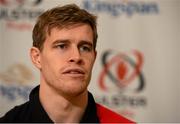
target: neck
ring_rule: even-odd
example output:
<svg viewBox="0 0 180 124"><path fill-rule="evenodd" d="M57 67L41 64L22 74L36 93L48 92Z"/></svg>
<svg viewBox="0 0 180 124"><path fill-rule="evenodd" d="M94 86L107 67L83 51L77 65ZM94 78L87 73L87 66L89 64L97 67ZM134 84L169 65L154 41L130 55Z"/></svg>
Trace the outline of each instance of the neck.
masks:
<svg viewBox="0 0 180 124"><path fill-rule="evenodd" d="M55 90L50 87L42 84L40 87L40 101L43 107L52 121L56 123L56 122L60 123L71 122L79 122L81 119L83 115L87 105L88 99L88 92L86 91L81 94L80 94L76 96L66 96L54 91Z"/></svg>

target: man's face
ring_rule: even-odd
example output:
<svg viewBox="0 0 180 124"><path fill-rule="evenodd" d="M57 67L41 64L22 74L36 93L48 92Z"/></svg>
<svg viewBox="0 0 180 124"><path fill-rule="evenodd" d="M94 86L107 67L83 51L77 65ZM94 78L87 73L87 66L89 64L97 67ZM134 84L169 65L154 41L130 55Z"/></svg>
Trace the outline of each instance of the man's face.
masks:
<svg viewBox="0 0 180 124"><path fill-rule="evenodd" d="M37 66L40 70L41 74L41 83L45 83L42 85L46 85L48 86L52 89L62 94L71 95L77 95L87 90L87 87L90 81L92 68L96 57L96 52L94 48L93 47L93 34L92 30L90 26L85 24L81 24L83 25L76 25L69 28L65 28L61 29L55 28L52 29L50 35L47 35L43 46L43 50L39 53L39 63L41 63Z"/></svg>

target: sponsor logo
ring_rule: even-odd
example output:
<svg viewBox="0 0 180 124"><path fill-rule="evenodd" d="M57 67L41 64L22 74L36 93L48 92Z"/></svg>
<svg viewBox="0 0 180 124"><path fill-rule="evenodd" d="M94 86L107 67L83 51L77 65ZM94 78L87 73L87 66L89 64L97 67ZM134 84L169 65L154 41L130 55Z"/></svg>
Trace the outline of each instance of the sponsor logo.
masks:
<svg viewBox="0 0 180 124"><path fill-rule="evenodd" d="M7 6L12 6L16 5L20 6L25 5L30 5L35 6L41 3L43 1L41 0L0 0L0 5Z"/></svg>
<svg viewBox="0 0 180 124"><path fill-rule="evenodd" d="M114 0L108 1L110 0L105 1L97 0L84 0L83 3L83 7L87 10L97 14L98 13L104 13L110 15L114 17L117 17L123 15L128 15L126 16L130 17L134 15L147 15L158 14L159 12L159 7L157 3L155 2L150 2L130 0Z"/></svg>
<svg viewBox="0 0 180 124"><path fill-rule="evenodd" d="M102 70L99 76L99 82L98 80L99 87L102 92L105 94L97 96L97 101L103 104L108 106L118 112L128 117L134 117L135 115L135 111L140 108L148 106L147 105L147 99L146 97L142 95L145 88L145 79L142 71L144 62L144 57L143 55L140 51L136 50L131 51L133 52L127 53L118 53L112 50L108 50L104 52L103 52L101 60L102 64Z"/></svg>
<svg viewBox="0 0 180 124"><path fill-rule="evenodd" d="M9 101L12 102L17 101L15 100L21 99L25 101L29 99L28 98L29 94L32 89L32 87L28 86L18 85L20 86L14 85L8 85L10 86L4 85L0 85L0 91L1 101L3 97L4 98Z"/></svg>
<svg viewBox="0 0 180 124"><path fill-rule="evenodd" d="M0 74L0 79L4 82L8 83L8 84L13 82L17 82L21 84L24 84L33 80L33 75L30 69L24 65L20 63L16 63L18 64L14 64L8 68L5 72L1 73Z"/></svg>
<svg viewBox="0 0 180 124"><path fill-rule="evenodd" d="M0 12L0 21L5 21L5 26L8 28L18 30L31 30L33 27L33 22L44 10L38 8L38 7L42 2L42 0L13 0L15 1L9 0L0 0L0 7L1 5Z"/></svg>
<svg viewBox="0 0 180 124"><path fill-rule="evenodd" d="M103 68L101 73L100 74L99 84L101 89L105 91L109 89L108 88L105 84L106 83L105 80L106 77L109 78L112 83L122 90L123 88L127 88L131 82L132 83L137 77L140 80L138 81L139 85L134 89L134 91L139 92L143 90L144 86L144 77L141 71L141 70L143 63L143 56L139 51L135 50L132 52L134 57L135 57L136 61L135 61L127 55L122 53L120 53L114 56L109 60L108 61L108 57L114 52L110 50L106 51L105 51L102 56L102 62ZM114 68L113 70L111 69ZM115 72L112 72L113 71Z"/></svg>
<svg viewBox="0 0 180 124"><path fill-rule="evenodd" d="M23 64L19 63L15 64L14 64L11 66L5 71L0 73L0 95L4 98L5 98L10 101L13 101L17 99L18 98L22 98L23 100L27 100L31 89L32 89L32 86L28 85L33 79L34 81L34 77L30 69Z"/></svg>

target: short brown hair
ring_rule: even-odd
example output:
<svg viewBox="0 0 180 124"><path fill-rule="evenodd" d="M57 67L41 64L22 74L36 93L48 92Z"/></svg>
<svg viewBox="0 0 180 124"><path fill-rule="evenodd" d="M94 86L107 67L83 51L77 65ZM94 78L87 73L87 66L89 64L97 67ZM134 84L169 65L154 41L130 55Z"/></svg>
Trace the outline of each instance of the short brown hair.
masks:
<svg viewBox="0 0 180 124"><path fill-rule="evenodd" d="M39 16L37 21L34 27L32 36L33 38L33 46L39 48L37 49L41 50L43 49L43 45L46 38L47 33L50 34L52 28L56 27L59 28L65 28L65 27L73 25L82 23L90 25L93 31L93 41L94 49L96 48L96 44L98 35L97 33L97 29L96 25L97 25L96 21L97 17L95 15L91 14L85 10L84 9L80 9L77 5L73 4L67 4L69 5L62 6L58 6L49 10L46 11Z"/></svg>

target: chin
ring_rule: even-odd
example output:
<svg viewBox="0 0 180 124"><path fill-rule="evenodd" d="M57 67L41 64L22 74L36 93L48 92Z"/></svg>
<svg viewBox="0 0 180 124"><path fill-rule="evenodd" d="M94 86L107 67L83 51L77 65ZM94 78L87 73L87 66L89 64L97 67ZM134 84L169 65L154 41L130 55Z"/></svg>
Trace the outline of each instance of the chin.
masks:
<svg viewBox="0 0 180 124"><path fill-rule="evenodd" d="M67 87L67 89L64 89L64 92L67 92L65 93L71 96L77 96L83 94L85 92L87 92L87 86L83 85L79 86L81 85L73 85L75 86L71 85L70 87Z"/></svg>
<svg viewBox="0 0 180 124"><path fill-rule="evenodd" d="M66 83L62 82L64 83L60 82L57 82L51 85L52 87L53 85L54 89L57 89L55 90L61 94L65 94L63 95L74 97L82 94L86 92L87 92L87 88L89 83L88 82L87 80L82 80L84 81L80 80L71 80L67 81L66 79Z"/></svg>

